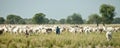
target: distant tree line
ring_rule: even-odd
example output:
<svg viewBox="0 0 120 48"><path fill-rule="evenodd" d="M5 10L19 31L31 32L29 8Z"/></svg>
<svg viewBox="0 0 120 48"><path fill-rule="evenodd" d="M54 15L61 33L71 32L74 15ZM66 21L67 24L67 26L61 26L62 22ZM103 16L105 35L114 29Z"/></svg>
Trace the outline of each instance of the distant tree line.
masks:
<svg viewBox="0 0 120 48"><path fill-rule="evenodd" d="M115 14L115 7L111 5L106 4L102 4L100 7L99 11L100 13L100 15L96 14L96 13L89 15L88 20L82 19L82 16L81 15L77 13L73 13L73 14L68 16L67 18L63 18L59 20L46 18L46 15L43 13L37 13L31 18L25 19L27 18L23 18L17 15L11 14L6 17L6 19L5 19L2 17L0 17L0 24L97 24L97 26L100 24L104 24L102 25L108 24L112 24L110 23L116 24L120 24L120 17L114 18Z"/></svg>

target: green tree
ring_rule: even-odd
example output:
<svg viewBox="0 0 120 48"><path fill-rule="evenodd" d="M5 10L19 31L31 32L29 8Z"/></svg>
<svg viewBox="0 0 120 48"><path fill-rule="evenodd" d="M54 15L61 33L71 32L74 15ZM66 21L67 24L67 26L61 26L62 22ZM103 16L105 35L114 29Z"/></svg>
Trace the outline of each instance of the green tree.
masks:
<svg viewBox="0 0 120 48"><path fill-rule="evenodd" d="M66 22L66 20L65 19L61 19L59 20L60 24L65 24Z"/></svg>
<svg viewBox="0 0 120 48"><path fill-rule="evenodd" d="M85 19L83 19L83 24L87 24L87 20Z"/></svg>
<svg viewBox="0 0 120 48"><path fill-rule="evenodd" d="M49 22L49 24L58 24L58 21L55 19L50 19Z"/></svg>
<svg viewBox="0 0 120 48"><path fill-rule="evenodd" d="M24 19L26 25L27 24L33 24L33 20L30 18L27 19L27 18Z"/></svg>
<svg viewBox="0 0 120 48"><path fill-rule="evenodd" d="M115 7L111 5L103 4L100 6L100 13L102 16L102 20L104 26L104 24L108 24L112 23L113 20L115 15Z"/></svg>
<svg viewBox="0 0 120 48"><path fill-rule="evenodd" d="M4 24L5 20L3 17L0 17L0 24Z"/></svg>
<svg viewBox="0 0 120 48"><path fill-rule="evenodd" d="M7 18L6 23L11 24L19 24L19 20L23 19L20 17L21 16L10 14L12 15L8 15Z"/></svg>
<svg viewBox="0 0 120 48"><path fill-rule="evenodd" d="M115 24L120 24L120 17L116 18L115 18L112 23Z"/></svg>
<svg viewBox="0 0 120 48"><path fill-rule="evenodd" d="M50 19L46 18L45 17L44 24L48 24L49 22L49 20Z"/></svg>
<svg viewBox="0 0 120 48"><path fill-rule="evenodd" d="M100 22L101 24L101 17L97 14L92 14L89 16L88 23L93 24L97 24L97 27Z"/></svg>
<svg viewBox="0 0 120 48"><path fill-rule="evenodd" d="M75 13L72 15L67 17L67 23L74 24L82 24L83 22L81 15L80 15L76 13Z"/></svg>
<svg viewBox="0 0 120 48"><path fill-rule="evenodd" d="M44 24L45 22L45 14L42 13L38 13L34 15L33 19L32 19L35 24Z"/></svg>
<svg viewBox="0 0 120 48"><path fill-rule="evenodd" d="M18 22L18 24L26 24L25 20L24 19L20 19Z"/></svg>
<svg viewBox="0 0 120 48"><path fill-rule="evenodd" d="M68 24L72 24L72 17L70 16L68 16L66 20L66 21Z"/></svg>

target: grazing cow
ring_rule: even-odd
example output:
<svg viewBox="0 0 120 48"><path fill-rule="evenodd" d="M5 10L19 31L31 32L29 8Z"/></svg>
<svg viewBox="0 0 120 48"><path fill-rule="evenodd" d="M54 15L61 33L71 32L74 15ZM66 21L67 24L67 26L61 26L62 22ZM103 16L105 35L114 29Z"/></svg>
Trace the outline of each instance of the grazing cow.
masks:
<svg viewBox="0 0 120 48"><path fill-rule="evenodd" d="M84 27L83 29L85 32L85 34L87 34L91 32L92 30L92 28L87 26L88 27Z"/></svg>
<svg viewBox="0 0 120 48"><path fill-rule="evenodd" d="M53 29L49 28L47 29L46 30L47 34L48 33L52 32L52 30Z"/></svg>
<svg viewBox="0 0 120 48"><path fill-rule="evenodd" d="M83 31L83 29L81 27L78 31L80 32L78 33L82 33Z"/></svg>
<svg viewBox="0 0 120 48"><path fill-rule="evenodd" d="M19 29L19 27L14 27L12 31L14 33L18 33Z"/></svg>
<svg viewBox="0 0 120 48"><path fill-rule="evenodd" d="M37 34L35 33L39 34L37 33L45 33L56 32L56 28L58 25L0 25L0 31L7 32L11 33L15 33L20 34L18 33L22 34L20 33L26 33L26 31L26 29L28 34L29 32L29 35L33 33ZM109 26L96 26L98 27L94 26L80 26L66 25L59 25L59 27L60 33L63 32L67 32L78 33L82 33L83 32L87 34L91 32L106 32L106 30L111 30L111 32L116 32L120 31L120 27L119 26L115 27ZM2 31L2 29L3 29L3 30ZM3 32L1 32L1 33L2 33Z"/></svg>
<svg viewBox="0 0 120 48"><path fill-rule="evenodd" d="M75 28L71 28L73 27L69 28L69 32L73 32L72 33L76 32Z"/></svg>
<svg viewBox="0 0 120 48"><path fill-rule="evenodd" d="M99 25L98 30L100 33L101 33L105 31L106 29L106 27L104 26L100 27Z"/></svg>
<svg viewBox="0 0 120 48"><path fill-rule="evenodd" d="M109 31L106 32L106 37L109 42L112 38L112 33Z"/></svg>
<svg viewBox="0 0 120 48"><path fill-rule="evenodd" d="M120 31L120 27L113 28L115 29L115 33L116 32Z"/></svg>
<svg viewBox="0 0 120 48"><path fill-rule="evenodd" d="M80 31L78 26L73 26L69 27L69 30L67 31L74 33L76 33Z"/></svg>
<svg viewBox="0 0 120 48"><path fill-rule="evenodd" d="M99 31L100 33L103 32L103 28L100 28Z"/></svg>

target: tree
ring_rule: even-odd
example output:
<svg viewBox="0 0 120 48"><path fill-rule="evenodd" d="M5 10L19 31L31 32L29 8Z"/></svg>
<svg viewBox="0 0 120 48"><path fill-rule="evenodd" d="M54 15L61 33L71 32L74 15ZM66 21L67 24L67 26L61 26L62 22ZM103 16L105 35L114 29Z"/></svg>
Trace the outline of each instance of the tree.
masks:
<svg viewBox="0 0 120 48"><path fill-rule="evenodd" d="M67 23L74 24L82 24L83 22L81 15L80 15L76 13L75 13L72 15L67 17Z"/></svg>
<svg viewBox="0 0 120 48"><path fill-rule="evenodd" d="M24 19L20 19L18 22L18 24L26 24L25 20Z"/></svg>
<svg viewBox="0 0 120 48"><path fill-rule="evenodd" d="M7 16L7 18L6 23L11 24L19 24L19 20L23 19L20 17L21 16L11 14Z"/></svg>
<svg viewBox="0 0 120 48"><path fill-rule="evenodd" d="M120 17L116 18L115 18L112 23L115 24L120 24Z"/></svg>
<svg viewBox="0 0 120 48"><path fill-rule="evenodd" d="M27 18L24 19L26 25L27 24L33 24L33 20L30 18L27 19Z"/></svg>
<svg viewBox="0 0 120 48"><path fill-rule="evenodd" d="M58 24L58 21L55 19L50 19L49 22L49 24Z"/></svg>
<svg viewBox="0 0 120 48"><path fill-rule="evenodd" d="M104 24L108 24L112 23L112 22L114 18L115 14L114 10L115 12L115 7L111 5L103 4L100 6L100 13L102 16L102 21L104 26Z"/></svg>
<svg viewBox="0 0 120 48"><path fill-rule="evenodd" d="M0 17L0 24L4 24L5 20L3 17Z"/></svg>
<svg viewBox="0 0 120 48"><path fill-rule="evenodd" d="M66 20L65 19L61 19L59 20L60 24L65 24L66 22Z"/></svg>
<svg viewBox="0 0 120 48"><path fill-rule="evenodd" d="M97 27L98 25L101 21L101 17L97 14L92 14L89 16L88 23L93 24L97 24Z"/></svg>
<svg viewBox="0 0 120 48"><path fill-rule="evenodd" d="M48 24L49 23L49 19L47 18L44 19L44 24Z"/></svg>
<svg viewBox="0 0 120 48"><path fill-rule="evenodd" d="M83 24L87 24L87 20L85 19L83 19Z"/></svg>
<svg viewBox="0 0 120 48"><path fill-rule="evenodd" d="M68 24L72 24L72 17L70 16L68 16L66 20L66 21Z"/></svg>
<svg viewBox="0 0 120 48"><path fill-rule="evenodd" d="M35 24L44 24L45 22L45 14L42 13L38 13L34 15L33 19L32 19Z"/></svg>

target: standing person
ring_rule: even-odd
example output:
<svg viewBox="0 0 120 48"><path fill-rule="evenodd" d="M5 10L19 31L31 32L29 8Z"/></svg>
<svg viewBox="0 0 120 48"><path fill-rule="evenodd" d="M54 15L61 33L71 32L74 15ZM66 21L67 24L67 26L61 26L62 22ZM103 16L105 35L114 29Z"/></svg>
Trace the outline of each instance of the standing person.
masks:
<svg viewBox="0 0 120 48"><path fill-rule="evenodd" d="M57 25L56 32L56 34L60 34L60 29Z"/></svg>

